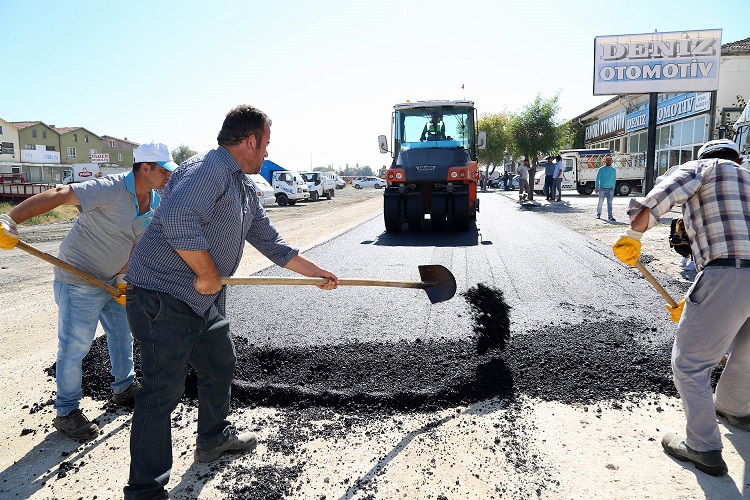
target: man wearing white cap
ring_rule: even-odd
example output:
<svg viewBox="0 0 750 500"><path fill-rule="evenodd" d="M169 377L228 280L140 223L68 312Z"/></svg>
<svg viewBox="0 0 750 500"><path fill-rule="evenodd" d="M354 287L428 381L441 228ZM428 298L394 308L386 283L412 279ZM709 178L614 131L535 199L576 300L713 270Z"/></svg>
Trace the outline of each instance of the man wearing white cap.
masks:
<svg viewBox="0 0 750 500"><path fill-rule="evenodd" d="M150 222L153 212L159 205L160 197L156 190L163 189L176 166L168 149L164 144L141 144L134 152L134 167L130 172L107 176L76 184L60 185L25 200L6 214L0 215L0 248L7 250L14 248L19 240L17 225L62 205L76 205L81 212L76 222L59 247L59 258L104 282L125 290L124 276L132 249ZM124 294L118 298L59 268L54 268L54 295L58 308L58 351L56 365L57 392L55 406L57 415L53 423L57 430L76 440L87 441L99 436L99 427L87 418L79 407L82 394L82 360L89 351L99 322L105 332L112 366L114 403L123 406L132 406L135 394L140 387L135 377L133 362L133 342L126 315Z"/></svg>
<svg viewBox="0 0 750 500"><path fill-rule="evenodd" d="M634 266L640 254L642 234L673 207L681 204L684 222L698 274L692 286L676 307L667 306L672 320L678 323L672 354L672 367L675 384L681 396L687 420L686 437L671 432L662 437L662 446L667 454L678 460L692 462L700 471L719 477L729 471L722 457L723 444L715 415L723 416L734 427L750 431L750 384L747 379L750 367L750 303L747 299L750 286L750 171L739 167L742 163L737 144L726 139L708 141L698 151L698 160L685 163L648 193L643 200L631 200L628 212L631 218L631 229L613 245L613 252L621 261ZM711 373L725 354L731 351L714 394L711 385Z"/></svg>

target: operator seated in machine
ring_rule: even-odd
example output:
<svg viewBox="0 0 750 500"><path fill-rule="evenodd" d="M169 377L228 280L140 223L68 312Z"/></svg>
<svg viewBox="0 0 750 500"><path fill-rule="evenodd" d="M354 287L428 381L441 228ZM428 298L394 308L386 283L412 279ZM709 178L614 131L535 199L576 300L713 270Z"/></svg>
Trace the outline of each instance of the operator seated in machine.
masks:
<svg viewBox="0 0 750 500"><path fill-rule="evenodd" d="M442 119L442 115L435 111L432 114L431 120L426 123L421 134L420 141L430 140L431 141L444 140L446 139L445 130L445 125Z"/></svg>

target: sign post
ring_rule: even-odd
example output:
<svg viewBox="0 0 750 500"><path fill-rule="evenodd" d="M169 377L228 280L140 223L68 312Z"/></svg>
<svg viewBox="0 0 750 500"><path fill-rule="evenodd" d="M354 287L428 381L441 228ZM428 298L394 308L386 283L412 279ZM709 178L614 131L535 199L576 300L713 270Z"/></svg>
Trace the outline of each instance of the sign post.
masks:
<svg viewBox="0 0 750 500"><path fill-rule="evenodd" d="M647 159L644 186L645 193L652 189L656 168L655 159L658 97L658 93L701 92L717 91L719 87L719 70L721 59L721 29L709 30L602 36L595 37L595 57L593 87L593 95L649 94ZM675 104L674 108L665 109L664 113L683 113L688 105L698 109L706 104L701 94L694 99L681 106Z"/></svg>

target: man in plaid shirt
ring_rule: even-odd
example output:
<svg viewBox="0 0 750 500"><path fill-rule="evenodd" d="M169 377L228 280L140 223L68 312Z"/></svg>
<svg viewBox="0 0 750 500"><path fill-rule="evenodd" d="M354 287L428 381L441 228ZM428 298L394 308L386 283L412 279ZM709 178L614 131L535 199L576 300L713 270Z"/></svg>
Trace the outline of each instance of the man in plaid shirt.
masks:
<svg viewBox="0 0 750 500"><path fill-rule="evenodd" d="M741 168L742 161L737 144L725 138L705 143L698 152L698 160L685 163L640 200L632 199L628 211L632 226L613 246L613 253L624 263L633 266L639 257L643 232L652 227L660 217L676 205L682 204L682 213L698 273L692 286L675 308L667 306L672 320L678 323L672 354L672 365L675 384L681 396L687 420L685 439L675 433L667 433L662 440L662 445L667 454L681 461L692 461L698 469L715 476L726 474L728 470L722 456L722 441L716 418L717 414L726 418L731 425L750 431L750 302L747 298L750 287L750 171ZM724 355L731 351L714 396L711 387L711 372Z"/></svg>

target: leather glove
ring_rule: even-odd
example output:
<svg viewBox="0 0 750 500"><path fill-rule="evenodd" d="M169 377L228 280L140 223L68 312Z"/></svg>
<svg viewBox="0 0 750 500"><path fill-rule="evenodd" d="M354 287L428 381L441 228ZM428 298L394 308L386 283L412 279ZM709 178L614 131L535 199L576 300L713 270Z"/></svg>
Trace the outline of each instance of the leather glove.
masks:
<svg viewBox="0 0 750 500"><path fill-rule="evenodd" d="M0 249L9 250L15 248L19 240L17 225L15 221L11 217L6 214L2 214L0 217L0 228L2 229L0 232Z"/></svg>
<svg viewBox="0 0 750 500"><path fill-rule="evenodd" d="M628 229L612 246L612 249L614 254L617 258L631 267L633 267L638 260L641 250L641 238L644 233Z"/></svg>
<svg viewBox="0 0 750 500"><path fill-rule="evenodd" d="M669 311L670 315L670 320L676 323L679 323L684 308L685 302L685 297L682 297L675 308L670 305L666 303L665 308Z"/></svg>
<svg viewBox="0 0 750 500"><path fill-rule="evenodd" d="M125 295L127 283L124 279L125 274L118 274L116 277L115 287L123 294L118 297L113 297L117 302L123 306L127 305L126 304L126 295Z"/></svg>

